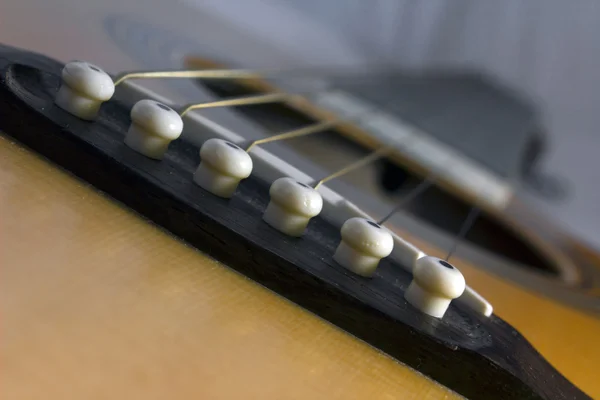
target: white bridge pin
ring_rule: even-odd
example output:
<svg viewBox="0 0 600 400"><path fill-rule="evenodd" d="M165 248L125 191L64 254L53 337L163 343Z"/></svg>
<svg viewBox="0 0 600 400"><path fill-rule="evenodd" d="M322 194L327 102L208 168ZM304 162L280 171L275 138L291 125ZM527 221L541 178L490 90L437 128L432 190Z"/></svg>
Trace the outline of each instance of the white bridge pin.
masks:
<svg viewBox="0 0 600 400"><path fill-rule="evenodd" d="M62 82L55 99L55 104L66 111L84 120L94 120L103 102L109 100L115 92L115 86L111 77L105 72L96 66L82 61L73 61L66 64L62 71Z"/></svg>
<svg viewBox="0 0 600 400"><path fill-rule="evenodd" d="M125 144L134 150L148 157L155 159L162 159L169 146L170 142L178 138L183 130L183 122L179 114L169 107L153 100L146 99L137 102L133 107L131 111L131 124L125 138Z"/></svg>
<svg viewBox="0 0 600 400"><path fill-rule="evenodd" d="M357 274L362 276L369 277L373 275L381 259L390 255L393 249L393 237L385 228L374 222L364 218L355 217L348 220L344 223L341 229L341 235L342 239L334 255L334 260L344 267Z"/></svg>
<svg viewBox="0 0 600 400"><path fill-rule="evenodd" d="M425 256L417 260L414 265L413 272L413 279L405 293L405 298L408 302L421 311L433 317L442 318L449 306L452 300L461 296L466 287L465 279L460 271L447 262L438 258L430 256Z"/></svg>
<svg viewBox="0 0 600 400"><path fill-rule="evenodd" d="M317 215L321 212L323 205L323 200L318 191L307 185L296 181L288 177L283 177L274 181L270 188L270 201L263 215L263 220L276 229L290 236L298 237L303 234L311 218Z"/></svg>
<svg viewBox="0 0 600 400"><path fill-rule="evenodd" d="M246 178L251 174L253 167L253 163L251 158L248 153L238 146L230 142L220 139L213 138L208 140L201 146L200 153L201 161L193 177L195 183L212 193L221 197L228 198L232 196L241 180Z"/></svg>

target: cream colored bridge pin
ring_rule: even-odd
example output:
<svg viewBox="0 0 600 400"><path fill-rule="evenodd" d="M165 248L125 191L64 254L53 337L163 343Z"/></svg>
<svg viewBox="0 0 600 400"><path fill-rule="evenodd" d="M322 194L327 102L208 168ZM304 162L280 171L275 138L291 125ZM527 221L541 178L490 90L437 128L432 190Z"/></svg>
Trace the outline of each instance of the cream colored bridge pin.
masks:
<svg viewBox="0 0 600 400"><path fill-rule="evenodd" d="M371 277L374 273L381 259L388 256L392 252L394 244L393 237L385 228L374 222L364 218L355 217L348 220L344 223L341 229L341 235L342 239L334 255L334 260L344 267L359 275L367 277Z"/></svg>
<svg viewBox="0 0 600 400"><path fill-rule="evenodd" d="M102 103L110 99L113 95L115 90L115 86L111 77L105 72L96 66L82 61L73 61L66 64L62 71L62 82L55 99L55 104L66 111L75 116L85 120L95 120Z"/></svg>
<svg viewBox="0 0 600 400"><path fill-rule="evenodd" d="M200 150L200 155L201 161L193 177L194 182L206 190L218 196L226 198L230 198L234 193L241 180L247 178L251 174L253 167L253 163L251 158L247 152L235 144L221 139L212 138L206 141L202 146Z"/></svg>
<svg viewBox="0 0 600 400"><path fill-rule="evenodd" d="M297 237L302 236L311 218L319 214L323 207L323 201L322 197L317 190L305 184L288 177L283 177L274 181L270 188L270 201L264 213L263 220L276 229L287 235Z"/></svg>
<svg viewBox="0 0 600 400"><path fill-rule="evenodd" d="M169 107L163 104L153 100L146 99L137 102L133 107L131 111L131 124L125 138L125 144L134 150L148 157L155 159L162 159L169 146L170 142L178 138L183 130L183 122L179 114Z"/></svg>
<svg viewBox="0 0 600 400"><path fill-rule="evenodd" d="M462 295L466 287L465 279L460 271L447 262L438 258L430 256L426 256L416 260L413 270L413 280L405 293L405 298L408 302L421 311L433 317L442 318L449 306L452 300Z"/></svg>

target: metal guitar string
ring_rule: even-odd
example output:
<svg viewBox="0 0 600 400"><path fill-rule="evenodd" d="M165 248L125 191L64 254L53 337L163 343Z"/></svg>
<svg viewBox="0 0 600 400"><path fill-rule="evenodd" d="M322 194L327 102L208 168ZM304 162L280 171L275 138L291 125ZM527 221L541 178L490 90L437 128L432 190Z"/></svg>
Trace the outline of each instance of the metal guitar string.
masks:
<svg viewBox="0 0 600 400"><path fill-rule="evenodd" d="M245 150L249 153L254 146L267 143L295 138L312 134L323 132L341 123L349 122L365 113L372 114L372 109L360 113L356 116L339 117L332 120L316 123L308 126L254 141ZM301 98L301 95L297 95L281 93L270 94L240 98L188 106L181 115L192 109L248 104L261 104L279 101L285 101L295 98ZM356 169L360 168L378 160L391 152L392 148L388 146L383 146L364 157L334 172L319 180L312 187L317 190L322 184L342 176ZM439 172L431 174L405 196L401 200L388 214L378 221L378 225L382 225L397 212L432 186L438 178ZM478 216L480 207L472 206L458 233L453 239L453 243L445 259L447 262L457 249L460 242L466 235Z"/></svg>
<svg viewBox="0 0 600 400"><path fill-rule="evenodd" d="M167 71L138 71L126 72L118 75L114 81L116 87L127 80L138 79L154 79L177 78L190 79L194 78L203 79L258 79L264 76L259 71L242 69L235 70L225 69L209 69L205 70L189 70Z"/></svg>
<svg viewBox="0 0 600 400"><path fill-rule="evenodd" d="M277 70L267 71L218 69L220 70L153 71L127 72L119 75L114 82L116 86L129 79L191 78L204 79L255 79L270 76L314 74L314 70ZM251 96L247 96L214 101L189 104L182 107L178 115L182 117L192 110L249 105L255 105L279 102L289 102L295 100L306 100L306 96L317 92L297 93L282 93L278 92ZM352 116L338 117L328 121L323 121L296 129L253 141L246 149L247 153L251 151L254 146L261 144L290 139L326 131L339 124L349 122L356 118L360 118L363 114L372 115L372 109ZM384 146L361 159L327 176L316 182L314 189L327 182L384 157L392 149L388 146ZM321 94L328 89L320 89Z"/></svg>
<svg viewBox="0 0 600 400"><path fill-rule="evenodd" d="M246 150L248 152L256 145L294 138L315 133L323 132L340 124L351 122L360 122L364 116L372 116L377 110L369 109L354 114L349 116L340 116L328 121L319 122L305 127L257 140L251 143ZM342 176L350 172L383 158L393 150L390 146L383 146L366 156L352 163L347 165L317 181L313 187L316 190L324 183ZM321 91L328 91L326 89Z"/></svg>
<svg viewBox="0 0 600 400"><path fill-rule="evenodd" d="M173 71L155 71L129 72L121 74L113 81L116 86L130 79L156 79L173 78L188 79L192 78L203 79L222 79L227 80L264 78L265 74L277 74L277 72L262 72L254 70L234 70L220 69L218 70L195 70ZM200 109L246 105L254 105L289 101L304 98L301 94L279 93L269 93L255 96L247 96L216 101L191 104L183 106L179 114L182 117L192 110ZM364 113L359 113L358 115L333 118L333 119L312 124L307 126L253 141L246 149L246 152L250 152L254 146L267 143L295 138L312 134L324 132L340 124L349 122ZM278 72L284 74L306 73L306 71L284 70Z"/></svg>
<svg viewBox="0 0 600 400"><path fill-rule="evenodd" d="M183 116L195 109L257 104L295 99L291 94L279 94L278 89L264 91L258 96L225 99L181 106L178 112L154 99L150 93L134 85L124 90L133 89L152 98L143 98L136 102L130 111L131 121L123 142L133 150L152 159L161 160L167 151L170 143L181 136L184 126ZM281 193L291 184L297 194L299 190L315 199L314 207L301 200L297 203L301 209L299 214L278 208L267 206L263 214L263 219L277 230L292 236L301 236L306 228L311 217L319 214L322 209L321 203L325 200L331 205L339 206L330 217L336 226L357 222L371 233L375 232L370 227L379 228L363 211L346 201L336 192L323 190L321 195L311 187L309 192L298 187L308 185L293 179L309 180L314 179L264 149L256 154L261 168L271 168L268 173L279 177L270 185ZM232 151L231 148L241 150L232 142L243 142L243 137L221 126L225 131L216 128L221 124L205 119L200 123L214 130L215 137L208 132L200 134L206 139L200 147L201 160L193 175L193 181L206 190L220 197L229 198L235 194L238 184L252 173L253 165L252 159L246 151ZM64 70L76 72L80 79L74 81L69 74L63 80L55 98L55 105L79 118L90 121L95 120L103 103L111 99L115 90L115 78L91 64L81 61L74 61L65 65ZM365 115L374 118L380 110L376 107L361 104L349 107L317 117L318 123L254 141L247 147L248 152L256 145L318 133ZM162 77L185 78L204 77L218 79L261 78L264 74L247 70L239 71L198 71L141 72L121 74L116 80L118 84L137 77L149 79ZM393 243L397 242L401 249L397 253L403 260L403 268L410 272L417 257L425 255L422 251L396 235L388 232L382 252L393 251ZM389 143L387 145L314 183L317 187L348 172L374 161L387 154ZM472 308L488 316L492 313L492 306L468 287L463 301ZM418 135L412 135L412 139L397 141L401 150L408 151L407 143L414 142ZM330 93L336 88L328 83L320 86L320 92ZM86 84L84 93L74 90L73 85L80 85L82 79ZM361 259L351 260L353 269ZM218 164L220 168L213 168L211 162ZM291 106L302 105L294 101ZM275 201L272 195L269 205ZM393 103L391 98L386 102ZM281 173L288 176L280 177Z"/></svg>
<svg viewBox="0 0 600 400"><path fill-rule="evenodd" d="M353 78L364 76L366 70L346 68L344 73L344 67L314 67L316 68L272 69L259 70L253 69L201 69L158 71L134 71L124 72L116 76L114 80L114 85L117 86L128 80L137 79L152 79L161 78L172 79L180 78L189 79L193 78L217 80L256 79L262 79L270 77L299 78L319 76L323 78L344 76L348 78ZM370 65L368 70L370 74L385 74L393 70L389 67L377 68Z"/></svg>
<svg viewBox="0 0 600 400"><path fill-rule="evenodd" d="M452 245L450 249L445 258L445 261L448 261L457 249L460 242L466 235L476 220L481 210L479 206L476 205L472 206L459 231L455 237Z"/></svg>
<svg viewBox="0 0 600 400"><path fill-rule="evenodd" d="M434 184L439 174L440 173L431 174L414 188L405 196L397 204L390 212L377 222L379 225L383 225L387 221L395 214L402 209L409 203L418 197ZM458 247L460 242L466 235L474 223L481 210L481 208L477 205L473 205L462 224L458 232L453 239L453 242L445 258L445 261L449 261L450 257L454 254Z"/></svg>
<svg viewBox="0 0 600 400"><path fill-rule="evenodd" d="M441 171L429 173L427 177L414 188L396 204L390 212L377 222L379 225L383 225L387 221L395 214L402 209L408 204L419 196L432 186L439 177ZM466 235L476 220L481 210L481 209L477 203L471 207L469 212L462 224L458 233L454 236L452 244L444 260L448 261L458 248L460 242Z"/></svg>
<svg viewBox="0 0 600 400"><path fill-rule="evenodd" d="M421 193L425 192L428 188L434 184L434 176L430 176L424 180L399 201L397 205L385 216L377 222L380 225L382 225L397 212L401 210L405 206L420 195Z"/></svg>
<svg viewBox="0 0 600 400"><path fill-rule="evenodd" d="M265 94L226 99L217 101L196 103L183 106L179 114L182 117L192 110L223 107L228 107L250 105L256 105L280 102L286 102L303 98L302 94L278 93L268 93L270 94Z"/></svg>
<svg viewBox="0 0 600 400"><path fill-rule="evenodd" d="M372 162L379 160L390 152L392 148L388 146L383 146L366 156L362 158L319 180L313 187L314 189L318 189L322 184L346 174L354 170L364 166Z"/></svg>
<svg viewBox="0 0 600 400"><path fill-rule="evenodd" d="M269 76L288 77L309 75L314 76L315 70L308 69L280 70L218 69L208 70L152 71L142 71L126 72L118 75L114 82L115 86L131 79L184 78L236 80L241 79L261 79ZM286 102L296 99L306 99L301 94L281 93L272 93L185 105L179 115L183 117L189 112L193 110L222 107L265 104L279 102ZM351 116L336 117L330 120L318 122L307 126L253 141L246 149L246 152L250 152L254 146L279 141L286 140L309 135L324 132L340 124L350 122L357 122L364 114L371 115L374 110L366 110ZM366 156L334 172L319 180L312 187L317 190L321 185L382 158L392 151L391 146L383 146ZM427 178L409 192L389 213L379 220L378 224L382 225L411 201L418 197L434 184L440 172L430 173ZM480 207L473 205L470 210L454 240L445 260L448 261L455 252L460 242L466 235L474 223L480 211ZM319 72L323 72L322 68Z"/></svg>
<svg viewBox="0 0 600 400"><path fill-rule="evenodd" d="M253 141L245 150L249 153L253 147L260 144L264 144L284 140L305 136L317 133L322 133L341 124L352 122L359 122L366 116L371 116L375 110L372 109L368 109L349 115L341 116L337 116L325 121L318 122L301 128L296 129ZM327 177L323 179L329 180L334 178ZM358 166L366 164L367 163L363 163ZM341 176L343 173L335 176ZM327 91L327 89L322 91Z"/></svg>
<svg viewBox="0 0 600 400"><path fill-rule="evenodd" d="M346 122L345 119L337 118L331 120L312 124L304 127L281 133L268 137L260 139L254 141L246 148L246 152L250 152L254 146L279 141L286 140L318 133L324 132L331 128L332 128L341 123Z"/></svg>

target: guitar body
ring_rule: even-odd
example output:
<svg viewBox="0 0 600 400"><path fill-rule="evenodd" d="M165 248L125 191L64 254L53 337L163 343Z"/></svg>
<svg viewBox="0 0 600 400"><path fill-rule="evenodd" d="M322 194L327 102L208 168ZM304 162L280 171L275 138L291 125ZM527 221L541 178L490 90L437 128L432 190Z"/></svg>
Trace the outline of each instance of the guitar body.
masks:
<svg viewBox="0 0 600 400"><path fill-rule="evenodd" d="M456 393L265 288L196 249L27 148L4 133L0 137L0 261L4 278L0 281L0 312L4 321L0 352L4 380L0 392L6 398L95 398L123 397L146 398L365 398L456 398ZM594 344L600 332L599 319L524 288L456 257L455 261L471 286L494 305L494 313L515 327L567 379L591 397L600 397L596 369L600 361L600 348ZM396 226L389 227L429 254L441 256L446 252ZM462 368L447 360L451 368ZM554 377L538 377L543 382ZM125 5L131 13L137 8Z"/></svg>

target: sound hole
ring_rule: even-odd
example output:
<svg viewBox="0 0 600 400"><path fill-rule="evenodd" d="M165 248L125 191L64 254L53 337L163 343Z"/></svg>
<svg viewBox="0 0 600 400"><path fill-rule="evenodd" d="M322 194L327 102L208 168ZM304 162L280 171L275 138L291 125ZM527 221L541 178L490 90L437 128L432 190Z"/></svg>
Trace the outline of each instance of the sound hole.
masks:
<svg viewBox="0 0 600 400"><path fill-rule="evenodd" d="M438 262L443 266L450 269L454 269L454 267L452 265L445 261L441 260Z"/></svg>
<svg viewBox="0 0 600 400"><path fill-rule="evenodd" d="M529 269L558 277L560 271L553 261L544 256L539 250L491 215L481 212L463 239L478 247L518 263L522 266ZM471 209L470 205L438 187L432 187L418 199L408 204L407 209L412 215L425 222L433 225L453 235L459 232L461 225Z"/></svg>

